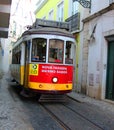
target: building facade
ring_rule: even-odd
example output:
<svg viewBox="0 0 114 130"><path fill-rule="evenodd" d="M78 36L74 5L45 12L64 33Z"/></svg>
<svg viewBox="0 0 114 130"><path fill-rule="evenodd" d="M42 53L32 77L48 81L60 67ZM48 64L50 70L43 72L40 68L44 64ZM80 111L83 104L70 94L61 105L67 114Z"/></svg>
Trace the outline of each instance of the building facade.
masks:
<svg viewBox="0 0 114 130"><path fill-rule="evenodd" d="M10 11L12 0L7 0L3 1L0 1L0 73L3 72L3 61L4 63L3 58L3 56L6 54L4 53L5 39L9 38L8 37L8 31L9 27L10 15ZM7 64L6 62L4 65L5 65L4 69L7 69L6 63Z"/></svg>
<svg viewBox="0 0 114 130"><path fill-rule="evenodd" d="M82 63L82 71L81 88L83 92L91 97L98 99L113 100L114 100L114 1L112 0L102 0L102 4L98 4L99 2L99 0L91 0L91 8L90 12L86 18L83 19L84 27L84 29L81 35L83 40L83 44Z"/></svg>
<svg viewBox="0 0 114 130"><path fill-rule="evenodd" d="M76 57L76 84L74 90L81 92L89 96L97 99L114 100L114 52L113 54L114 46L114 37L113 39L114 33L114 22L113 18L114 10L114 1L112 0L102 0L102 4L97 4L100 2L97 0L93 0L89 1L91 5L88 9L82 7L80 4L85 4L86 1L81 1L77 4L75 0L58 0L54 1L50 0L41 0L38 2L38 6L35 12L36 14L36 18L48 19L52 20L63 21L71 21L69 22L75 21L76 24L78 20L77 18L76 20L77 12L79 12L79 22L78 26L76 25L73 26L74 23L70 24L72 25L72 33L75 35L76 39L76 48L77 52ZM82 2L84 3L79 3Z"/></svg>
<svg viewBox="0 0 114 130"><path fill-rule="evenodd" d="M12 50L12 46L14 43L21 35L27 28L27 26L32 25L34 23L35 19L35 17L33 13L32 4L30 0L6 0L1 2L0 3L0 17L1 15L2 19L0 19L0 37L3 37L0 40L0 63L1 61L0 68L1 70L6 73L9 71L9 66L11 63L11 59L12 55L11 50ZM25 6L26 4L27 2L27 6ZM10 9L11 6L11 11Z"/></svg>

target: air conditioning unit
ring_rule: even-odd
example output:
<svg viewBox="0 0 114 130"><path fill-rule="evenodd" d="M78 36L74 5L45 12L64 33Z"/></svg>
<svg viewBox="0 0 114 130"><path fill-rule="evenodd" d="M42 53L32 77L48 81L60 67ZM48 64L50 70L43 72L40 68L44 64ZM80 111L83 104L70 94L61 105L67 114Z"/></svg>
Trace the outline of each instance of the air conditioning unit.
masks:
<svg viewBox="0 0 114 130"><path fill-rule="evenodd" d="M109 4L110 4L114 3L114 0L109 0Z"/></svg>

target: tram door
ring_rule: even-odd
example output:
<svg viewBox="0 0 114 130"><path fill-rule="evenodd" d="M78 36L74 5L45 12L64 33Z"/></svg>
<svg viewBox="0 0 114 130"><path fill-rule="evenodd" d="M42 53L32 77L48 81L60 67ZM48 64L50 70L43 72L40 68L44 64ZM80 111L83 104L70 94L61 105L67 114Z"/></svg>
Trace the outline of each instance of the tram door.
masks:
<svg viewBox="0 0 114 130"><path fill-rule="evenodd" d="M25 44L25 59L24 72L24 85L27 89L28 85L28 81L29 67L29 63L30 49L30 41L26 41Z"/></svg>
<svg viewBox="0 0 114 130"><path fill-rule="evenodd" d="M113 42L109 42L108 47L108 53L107 68L107 76L106 91L106 98L112 100L114 100L114 40Z"/></svg>

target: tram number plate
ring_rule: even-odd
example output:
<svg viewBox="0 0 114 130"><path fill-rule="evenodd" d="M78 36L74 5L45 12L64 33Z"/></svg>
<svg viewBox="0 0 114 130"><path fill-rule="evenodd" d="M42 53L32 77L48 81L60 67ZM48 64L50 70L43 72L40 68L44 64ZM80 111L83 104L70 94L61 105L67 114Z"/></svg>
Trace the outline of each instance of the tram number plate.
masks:
<svg viewBox="0 0 114 130"><path fill-rule="evenodd" d="M38 75L38 65L36 64L30 64L29 75Z"/></svg>

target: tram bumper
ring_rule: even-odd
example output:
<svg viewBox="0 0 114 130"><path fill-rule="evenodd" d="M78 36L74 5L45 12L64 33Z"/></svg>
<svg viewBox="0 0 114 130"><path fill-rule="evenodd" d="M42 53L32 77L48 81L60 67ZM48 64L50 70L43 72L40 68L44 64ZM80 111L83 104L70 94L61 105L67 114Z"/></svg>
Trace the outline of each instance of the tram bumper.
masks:
<svg viewBox="0 0 114 130"><path fill-rule="evenodd" d="M55 94L60 93L67 93L71 91L72 89L72 84L55 84L41 83L30 82L29 84L29 88L35 91L38 91L44 93L51 93Z"/></svg>

